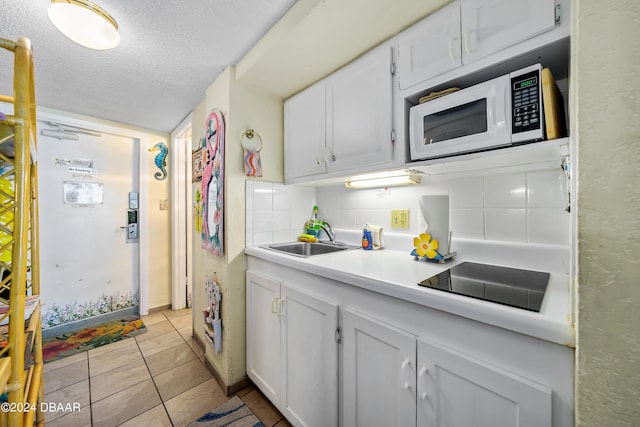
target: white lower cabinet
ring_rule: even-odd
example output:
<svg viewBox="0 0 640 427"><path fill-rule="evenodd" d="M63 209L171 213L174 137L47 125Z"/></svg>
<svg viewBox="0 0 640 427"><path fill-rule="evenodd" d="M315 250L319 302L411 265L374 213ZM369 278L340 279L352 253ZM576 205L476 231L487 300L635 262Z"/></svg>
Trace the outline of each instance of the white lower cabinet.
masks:
<svg viewBox="0 0 640 427"><path fill-rule="evenodd" d="M343 318L343 348L344 426L391 426L450 427L551 427L551 389L472 357L432 342L426 341L402 330L346 309Z"/></svg>
<svg viewBox="0 0 640 427"><path fill-rule="evenodd" d="M494 427L498 426L511 427L551 427L551 413L552 390L548 388L469 356L437 344L417 339L417 426L478 427Z"/></svg>
<svg viewBox="0 0 640 427"><path fill-rule="evenodd" d="M446 427L569 427L574 426L573 389L574 352L571 348L381 294L370 290L249 256L246 287L247 337L247 375L293 425L313 427L397 426Z"/></svg>
<svg viewBox="0 0 640 427"><path fill-rule="evenodd" d="M247 375L294 426L333 426L338 424L338 344L336 338L336 331L338 327L338 305L311 295L298 288L248 270L246 283L247 337Z"/></svg>
<svg viewBox="0 0 640 427"><path fill-rule="evenodd" d="M416 351L416 342L415 337L400 330L346 309L343 315L343 379L344 395L343 400L344 426L414 426L416 422L416 408L415 389L416 373L415 369Z"/></svg>

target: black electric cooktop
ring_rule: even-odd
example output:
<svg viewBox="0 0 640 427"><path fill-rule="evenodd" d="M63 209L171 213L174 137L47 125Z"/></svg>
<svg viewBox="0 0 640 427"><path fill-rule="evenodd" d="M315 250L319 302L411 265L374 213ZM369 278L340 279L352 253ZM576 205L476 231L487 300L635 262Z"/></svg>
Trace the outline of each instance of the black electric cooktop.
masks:
<svg viewBox="0 0 640 427"><path fill-rule="evenodd" d="M539 312L548 283L550 274L545 272L540 272L511 268L494 266L468 262L464 262L437 275L417 283L421 286L511 306L532 311Z"/></svg>

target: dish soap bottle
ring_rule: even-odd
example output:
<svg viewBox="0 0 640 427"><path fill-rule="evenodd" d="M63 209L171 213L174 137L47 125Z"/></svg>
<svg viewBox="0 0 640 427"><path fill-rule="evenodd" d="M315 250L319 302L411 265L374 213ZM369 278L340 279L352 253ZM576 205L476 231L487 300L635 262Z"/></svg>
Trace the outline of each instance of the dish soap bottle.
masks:
<svg viewBox="0 0 640 427"><path fill-rule="evenodd" d="M318 206L314 205L311 218L310 218L305 225L305 233L313 236L318 237L321 231L320 224L318 220Z"/></svg>
<svg viewBox="0 0 640 427"><path fill-rule="evenodd" d="M362 245L362 249L365 250L372 250L373 248L372 236L370 231L365 227L363 228Z"/></svg>

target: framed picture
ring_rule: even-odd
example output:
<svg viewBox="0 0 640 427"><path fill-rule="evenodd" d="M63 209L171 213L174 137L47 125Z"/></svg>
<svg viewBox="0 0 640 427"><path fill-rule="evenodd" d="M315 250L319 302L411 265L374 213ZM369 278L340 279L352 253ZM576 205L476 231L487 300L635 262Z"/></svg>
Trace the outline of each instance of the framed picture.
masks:
<svg viewBox="0 0 640 427"><path fill-rule="evenodd" d="M200 148L192 152L192 182L201 181L204 168L203 150L201 146Z"/></svg>

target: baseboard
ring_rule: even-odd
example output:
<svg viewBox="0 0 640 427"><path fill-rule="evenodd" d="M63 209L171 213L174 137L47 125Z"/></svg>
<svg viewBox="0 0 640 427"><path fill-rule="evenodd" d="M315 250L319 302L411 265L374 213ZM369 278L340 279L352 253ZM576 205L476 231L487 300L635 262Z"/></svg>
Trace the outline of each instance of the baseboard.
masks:
<svg viewBox="0 0 640 427"><path fill-rule="evenodd" d="M205 344L198 335L193 332L193 329L192 332L192 336L203 352L206 354L206 346Z"/></svg>
<svg viewBox="0 0 640 427"><path fill-rule="evenodd" d="M125 317L138 315L138 306L134 306L128 308L110 312L95 316L66 323L41 330L43 339L44 339L70 332L74 332L82 329L119 319Z"/></svg>
<svg viewBox="0 0 640 427"><path fill-rule="evenodd" d="M148 314L151 314L164 311L169 309L171 308L171 304L167 304L157 307L151 308L148 310Z"/></svg>
<svg viewBox="0 0 640 427"><path fill-rule="evenodd" d="M201 348L205 354L204 359L205 366L206 366L227 397L232 395L249 386L253 383L251 381L246 375L241 379L235 383L228 386L215 367L206 356L206 346L204 342L194 333L192 336L197 343Z"/></svg>

